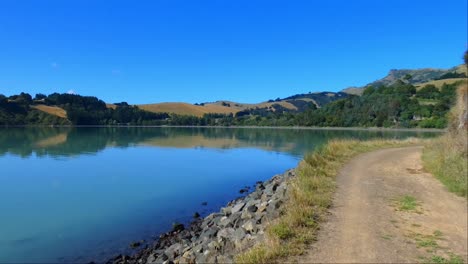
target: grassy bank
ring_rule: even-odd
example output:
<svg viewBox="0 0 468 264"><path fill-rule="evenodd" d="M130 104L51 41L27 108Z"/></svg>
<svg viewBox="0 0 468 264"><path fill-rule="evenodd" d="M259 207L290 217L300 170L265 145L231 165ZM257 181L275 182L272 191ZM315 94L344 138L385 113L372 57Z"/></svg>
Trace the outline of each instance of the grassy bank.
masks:
<svg viewBox="0 0 468 264"><path fill-rule="evenodd" d="M278 220L267 228L267 238L265 243L256 246L248 251L237 256L236 263L267 263L278 262L283 258L303 253L309 243L315 239L319 223L324 220L327 210L330 206L335 188L335 178L343 164L358 154L382 148L405 146L418 143L418 140L408 140L404 141L388 140L359 141L354 140L334 140L304 158L297 168L297 176L291 182L288 191L289 199L281 216Z"/></svg>
<svg viewBox="0 0 468 264"><path fill-rule="evenodd" d="M467 179L468 172L467 167L468 159L467 161L466 144L467 139L466 134L454 135L451 133L430 141L424 148L422 159L423 159L424 168L430 172L446 186L448 190L460 196L468 198L467 193L468 183Z"/></svg>
<svg viewBox="0 0 468 264"><path fill-rule="evenodd" d="M450 122L448 132L442 136L427 143L422 156L425 169L429 171L445 185L449 191L456 193L458 195L468 198L467 190L468 188L468 171L467 167L468 161L467 157L468 153L468 146L467 129L465 117L467 109L468 87L466 86L459 87L457 104L452 109L449 118Z"/></svg>

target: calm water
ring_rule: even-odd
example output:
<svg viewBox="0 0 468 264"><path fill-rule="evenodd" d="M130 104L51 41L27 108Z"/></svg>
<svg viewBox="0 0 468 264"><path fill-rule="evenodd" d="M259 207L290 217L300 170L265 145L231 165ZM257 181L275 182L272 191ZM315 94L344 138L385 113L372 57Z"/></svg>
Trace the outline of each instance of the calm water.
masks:
<svg viewBox="0 0 468 264"><path fill-rule="evenodd" d="M195 211L204 215L218 209L230 200L239 196L239 189L254 185L256 181L264 180L295 166L305 153L333 138L385 138L430 137L437 133L346 131L271 129L176 128L1 128L0 133L0 262L88 262L92 260L103 260L119 253L129 252L130 242L144 239L148 240L169 229L173 222L188 223Z"/></svg>

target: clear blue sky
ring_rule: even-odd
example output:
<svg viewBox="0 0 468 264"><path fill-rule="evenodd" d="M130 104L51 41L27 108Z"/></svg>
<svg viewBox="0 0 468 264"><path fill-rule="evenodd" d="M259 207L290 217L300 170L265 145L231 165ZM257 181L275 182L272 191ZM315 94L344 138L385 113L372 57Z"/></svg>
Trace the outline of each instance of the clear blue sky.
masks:
<svg viewBox="0 0 468 264"><path fill-rule="evenodd" d="M451 67L462 63L461 57L467 46L467 0L343 0L305 1L285 0L202 0L102 1L94 0L40 1L5 0L0 2L0 93L10 95L24 91L32 94L73 91L83 95L94 95L108 102L126 101L132 104L170 101L203 102L223 99L244 102L257 102L312 91L338 91L349 86L360 86L382 77L392 68Z"/></svg>

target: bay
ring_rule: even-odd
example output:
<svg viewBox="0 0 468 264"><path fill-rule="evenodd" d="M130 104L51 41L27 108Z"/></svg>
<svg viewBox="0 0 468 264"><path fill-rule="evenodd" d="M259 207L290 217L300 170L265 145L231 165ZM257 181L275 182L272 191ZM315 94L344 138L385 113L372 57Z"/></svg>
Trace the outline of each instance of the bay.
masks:
<svg viewBox="0 0 468 264"><path fill-rule="evenodd" d="M173 223L188 223L196 211L203 216L217 210L231 200L240 196L239 190L296 166L304 155L332 139L339 138L369 139L380 138L435 137L438 133L431 132L401 131L331 130L258 128L184 128L162 127L37 128L0 128L0 262L79 262L102 261L121 253L131 254L129 244L134 241L150 241L161 233L170 229Z"/></svg>

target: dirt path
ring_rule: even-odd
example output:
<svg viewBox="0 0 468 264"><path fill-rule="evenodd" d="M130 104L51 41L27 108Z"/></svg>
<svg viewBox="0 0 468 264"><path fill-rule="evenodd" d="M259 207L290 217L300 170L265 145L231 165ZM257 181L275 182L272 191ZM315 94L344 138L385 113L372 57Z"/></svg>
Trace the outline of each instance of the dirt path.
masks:
<svg viewBox="0 0 468 264"><path fill-rule="evenodd" d="M448 192L443 185L430 174L423 172L420 158L423 147L409 147L407 148L386 149L360 155L345 166L337 178L338 187L328 221L324 223L319 233L317 241L306 255L300 257L299 262L308 263L318 262L339 263L387 263L424 262L453 258L453 254L460 256L462 260L467 261L467 204L465 199ZM408 199L415 198L418 204L415 209L403 210L399 201L406 195Z"/></svg>

